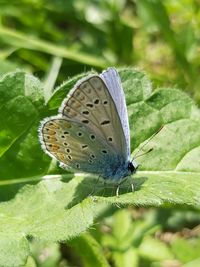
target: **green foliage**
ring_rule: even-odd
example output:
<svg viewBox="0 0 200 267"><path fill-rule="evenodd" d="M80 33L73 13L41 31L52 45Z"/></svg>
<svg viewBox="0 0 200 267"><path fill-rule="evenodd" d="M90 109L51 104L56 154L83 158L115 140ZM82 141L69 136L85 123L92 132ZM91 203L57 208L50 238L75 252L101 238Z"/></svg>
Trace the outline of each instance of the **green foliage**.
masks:
<svg viewBox="0 0 200 267"><path fill-rule="evenodd" d="M107 261L103 253L102 249L99 244L91 235L87 234L84 234L79 237L69 242L69 244L75 251L81 257L82 263L86 266L108 267L110 266Z"/></svg>
<svg viewBox="0 0 200 267"><path fill-rule="evenodd" d="M175 0L142 0L138 1L126 0L111 1L107 0L66 0L53 1L37 0L17 0L7 1L1 0L0 17L0 155L0 206L0 266L51 267L83 266L166 267L176 266L191 267L200 266L199 249L199 185L200 161L199 110L189 95L200 104L199 54L200 18L198 1L192 0L181 1ZM100 71L108 66L135 66L145 70L153 83L153 88L160 87L152 93L150 82L143 73L129 68L121 69L120 73L126 93L131 131L132 156L162 126L162 130L145 146L141 153L153 148L152 152L136 159L141 164L137 175L133 176L134 194L128 182L120 187L120 198L115 197L116 189L99 183L92 198L88 197L96 182L96 178L80 174L74 175L58 168L55 162L42 152L38 140L37 133L39 121L48 116L56 114L63 99L78 79L92 72ZM177 90L189 91L188 95ZM61 245L54 241L64 241ZM126 206L122 211L117 209Z"/></svg>
<svg viewBox="0 0 200 267"><path fill-rule="evenodd" d="M134 1L125 0L111 1L106 0L100 1L93 0L59 1L31 1L21 0L9 2L1 0L1 9L0 44L2 49L0 55L6 62L2 65L11 63L34 72L42 78L46 75L52 56L62 57L64 60L61 71L58 76L58 84L69 76L77 74L91 67L104 68L109 65L122 65L126 64L139 66L143 68L150 74L152 79L159 85L165 84L169 86L177 85L191 92L199 102L199 83L198 72L200 59L198 55L200 27L198 4L195 0L183 1L172 0L164 1L159 0L153 1L148 0Z"/></svg>
<svg viewBox="0 0 200 267"><path fill-rule="evenodd" d="M51 168L51 175L47 175L51 162L50 158L41 151L36 130L42 117L55 113L63 98L80 76L66 82L56 90L49 102L44 106L42 91L40 82L30 75L20 72L16 72L4 75L0 82L0 88L7 88L7 90L1 90L1 100L3 113L2 122L5 117L5 110L12 114L11 119L5 121L1 129L1 141L2 145L0 162L1 166L1 185L26 181L32 182L38 179L49 178L36 185L26 186L19 192L13 200L0 204L1 224L1 261L0 265L7 266L18 266L24 262L28 254L29 249L27 237L33 237L40 240L53 241L67 240L79 235L91 226L99 212L105 209L107 203L122 205L129 204L140 206L182 205L198 207L200 198L199 191L199 174L200 170L199 159L200 121L199 111L190 98L180 91L171 89L160 89L151 94L151 84L143 73L130 69L122 69L119 71L126 94L130 121L132 147L135 154L143 143L162 126L162 130L147 145L145 149L153 148L152 152L137 160L141 165L140 170L133 179L135 193L130 192L129 188L122 185L120 197L116 197L112 189L105 190L107 196L103 196L104 190L100 183L93 198L87 197L91 191L95 182L92 178L84 175L60 174L57 168ZM82 254L83 260L89 264L86 255L90 254L91 260L101 261L100 266L107 266L106 260L95 257L99 249L97 242L86 236L75 243L76 249L83 246L87 252ZM170 255L164 245L159 246L159 241L152 240L147 237L140 248L142 255L148 258L145 249L151 243L159 247L162 251L156 260L162 260L161 255ZM128 246L123 242L124 236L128 231L128 215L124 214L125 218L117 216L114 231L118 233L123 222L125 233L121 232L120 246ZM113 256L117 266L131 257L134 263L138 257L132 249L125 254L114 253ZM89 239L88 248L83 244ZM8 168L11 161L13 168ZM197 164L192 164L195 158ZM9 256L10 262L5 261ZM139 234L134 234L135 239ZM120 223L116 223L118 218ZM58 180L62 178L63 182Z"/></svg>

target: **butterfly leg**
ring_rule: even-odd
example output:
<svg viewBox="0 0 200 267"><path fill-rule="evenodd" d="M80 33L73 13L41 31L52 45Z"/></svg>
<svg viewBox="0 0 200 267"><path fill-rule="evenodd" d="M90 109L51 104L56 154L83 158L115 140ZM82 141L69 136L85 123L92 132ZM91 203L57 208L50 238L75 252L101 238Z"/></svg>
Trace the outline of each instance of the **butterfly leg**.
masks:
<svg viewBox="0 0 200 267"><path fill-rule="evenodd" d="M91 192L90 192L89 196L93 196L93 195L95 192L96 187L100 179L100 176L98 176L97 180L94 185Z"/></svg>
<svg viewBox="0 0 200 267"><path fill-rule="evenodd" d="M134 185L132 181L133 180L129 180L131 179L131 176L129 176L130 179L128 180L131 188L131 191L134 192L135 190Z"/></svg>
<svg viewBox="0 0 200 267"><path fill-rule="evenodd" d="M133 182L131 182L131 189L133 193L135 190Z"/></svg>
<svg viewBox="0 0 200 267"><path fill-rule="evenodd" d="M103 189L102 196L104 197L106 194L107 184L105 180L103 183Z"/></svg>
<svg viewBox="0 0 200 267"><path fill-rule="evenodd" d="M120 184L118 184L117 187L116 192L116 196L119 197L119 192Z"/></svg>

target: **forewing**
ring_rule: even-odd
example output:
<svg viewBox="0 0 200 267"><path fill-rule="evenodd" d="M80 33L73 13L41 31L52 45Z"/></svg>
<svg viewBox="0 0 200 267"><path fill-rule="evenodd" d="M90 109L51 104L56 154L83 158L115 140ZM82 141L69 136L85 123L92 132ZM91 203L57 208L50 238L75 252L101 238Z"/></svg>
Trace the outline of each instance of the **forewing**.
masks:
<svg viewBox="0 0 200 267"><path fill-rule="evenodd" d="M40 141L42 145L43 150L53 158L54 158L61 162L61 167L68 167L85 172L93 173L103 175L110 173L112 174L113 168L117 167L116 155L112 153L113 151L112 147L107 145L104 141L104 139L96 138L94 132L85 127L85 125L64 118L60 116L56 116L45 119L42 123L39 131L40 137Z"/></svg>
<svg viewBox="0 0 200 267"><path fill-rule="evenodd" d="M110 68L105 71L104 70L100 76L103 80L108 88L109 92L113 99L116 106L117 111L119 115L124 133L126 141L127 147L127 154L129 157L130 153L130 133L127 110L125 97L121 82L121 80L118 73L115 68Z"/></svg>
<svg viewBox="0 0 200 267"><path fill-rule="evenodd" d="M69 95L62 105L59 111L62 115L67 117L69 119L73 119L73 121L80 123L86 126L89 130L93 132L96 137L102 139L107 145L112 147L113 151L117 154L122 156L125 159L127 159L127 145L124 133L118 111L109 91L106 85L102 79L97 75L93 75L88 77L87 77L77 83L74 88L70 91Z"/></svg>

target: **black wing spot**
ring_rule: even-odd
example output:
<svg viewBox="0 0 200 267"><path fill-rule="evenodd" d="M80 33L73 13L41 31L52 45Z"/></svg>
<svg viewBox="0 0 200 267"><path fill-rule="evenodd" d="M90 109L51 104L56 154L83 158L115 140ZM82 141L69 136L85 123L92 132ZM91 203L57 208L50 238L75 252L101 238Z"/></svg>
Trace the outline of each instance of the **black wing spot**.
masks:
<svg viewBox="0 0 200 267"><path fill-rule="evenodd" d="M102 150L103 155L104 154L107 154L109 152L106 150Z"/></svg>
<svg viewBox="0 0 200 267"><path fill-rule="evenodd" d="M95 135L91 134L90 137L91 140L95 140L96 136L95 138Z"/></svg>
<svg viewBox="0 0 200 267"><path fill-rule="evenodd" d="M46 136L47 139L50 139L50 136Z"/></svg>
<svg viewBox="0 0 200 267"><path fill-rule="evenodd" d="M82 149L84 149L88 147L87 145L82 145Z"/></svg>
<svg viewBox="0 0 200 267"><path fill-rule="evenodd" d="M89 163L93 163L93 162L90 158L88 161Z"/></svg>
<svg viewBox="0 0 200 267"><path fill-rule="evenodd" d="M69 149L70 148L66 149L67 153L70 153L72 151Z"/></svg>
<svg viewBox="0 0 200 267"><path fill-rule="evenodd" d="M65 131L64 134L67 135L70 133L67 131Z"/></svg>
<svg viewBox="0 0 200 267"><path fill-rule="evenodd" d="M86 110L82 112L82 114L87 115L89 114L89 111Z"/></svg>
<svg viewBox="0 0 200 267"><path fill-rule="evenodd" d="M86 106L92 108L93 108L93 104L89 103L87 103Z"/></svg>
<svg viewBox="0 0 200 267"><path fill-rule="evenodd" d="M88 124L90 122L87 120L82 120L83 123Z"/></svg>
<svg viewBox="0 0 200 267"><path fill-rule="evenodd" d="M78 132L78 136L80 137L84 134L82 132Z"/></svg>
<svg viewBox="0 0 200 267"><path fill-rule="evenodd" d="M108 141L112 142L113 140L111 136L110 138L109 136Z"/></svg>
<svg viewBox="0 0 200 267"><path fill-rule="evenodd" d="M94 104L98 105L96 104L98 104L100 100L99 99L95 99L97 100L94 100Z"/></svg>
<svg viewBox="0 0 200 267"><path fill-rule="evenodd" d="M92 154L89 156L94 159L96 157L94 156L96 155Z"/></svg>
<svg viewBox="0 0 200 267"><path fill-rule="evenodd" d="M68 143L65 142L64 145L67 146L68 146Z"/></svg>
<svg viewBox="0 0 200 267"><path fill-rule="evenodd" d="M47 131L49 131L49 128L46 128Z"/></svg>
<svg viewBox="0 0 200 267"><path fill-rule="evenodd" d="M110 121L109 120L105 120L100 123L102 125L106 125L110 123Z"/></svg>
<svg viewBox="0 0 200 267"><path fill-rule="evenodd" d="M65 138L65 136L63 135L60 137Z"/></svg>
<svg viewBox="0 0 200 267"><path fill-rule="evenodd" d="M68 159L71 160L72 160L72 158L69 154Z"/></svg>
<svg viewBox="0 0 200 267"><path fill-rule="evenodd" d="M108 103L108 101L106 100L102 103L105 105L109 104Z"/></svg>

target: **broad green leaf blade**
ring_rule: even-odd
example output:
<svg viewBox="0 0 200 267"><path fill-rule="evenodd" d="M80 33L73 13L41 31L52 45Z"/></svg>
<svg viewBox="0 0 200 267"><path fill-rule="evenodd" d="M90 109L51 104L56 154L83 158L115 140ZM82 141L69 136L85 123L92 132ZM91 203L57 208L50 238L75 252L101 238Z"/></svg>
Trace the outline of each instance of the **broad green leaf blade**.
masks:
<svg viewBox="0 0 200 267"><path fill-rule="evenodd" d="M16 197L16 198L9 202L3 203L0 208L0 213L5 216L1 219L2 224L1 231L10 234L14 231L26 235L44 239L49 241L64 240L77 235L79 233L85 230L85 228L92 224L95 212L91 203L92 199L86 199L81 203L71 208L70 204L73 199L76 189L77 181L73 179L71 183L63 183L56 179L48 181L45 181L35 186L26 186Z"/></svg>
<svg viewBox="0 0 200 267"><path fill-rule="evenodd" d="M105 189L104 185L99 183L94 194L94 199L86 198L91 192L96 180L90 180L91 176L77 175L69 182L62 182L52 178L56 176L47 176L50 180L42 182L35 186L27 186L17 194L14 200L0 204L0 213L1 233L13 236L13 232L24 237L31 236L38 239L53 241L67 240L82 233L91 225L103 204L107 203L130 204L138 206L183 205L198 207L200 203L200 158L199 154L200 140L200 112L188 96L177 90L163 88L151 94L151 84L143 73L130 69L124 69L119 71L126 94L130 123L132 151L134 155L143 144L162 126L162 130L142 150L147 151L153 147L153 152L136 159L141 165L137 174L132 177L135 190L134 194L129 188L129 183L122 185L120 189L120 197L115 196L115 188L109 188ZM42 153L38 140L37 131L40 118L57 113L57 108L65 95L77 80L76 76L59 87L45 107L42 102L34 101L35 97L30 83L27 88L23 82L20 91L25 92L30 89L31 94L19 94L35 108L37 114L36 119L32 122L31 127L25 123L27 128L14 142L3 155L0 160L2 183L9 178L16 177L15 183L28 179L30 182L35 180L35 175L42 178L42 174L47 174L51 159ZM13 88L10 94L2 92L4 99L1 104L2 107L6 102L13 101L18 95L15 91L15 84L10 83L9 88ZM27 253L28 248L21 257L22 261ZM26 109L28 117L30 110Z"/></svg>
<svg viewBox="0 0 200 267"><path fill-rule="evenodd" d="M27 258L29 254L29 246L28 241L24 235L20 233L15 234L14 231L12 234L10 233L7 234L6 231L4 233L0 232L0 266L2 267L6 267L23 266L26 262Z"/></svg>
<svg viewBox="0 0 200 267"><path fill-rule="evenodd" d="M29 253L29 248L27 238L27 236L48 241L55 241L67 240L80 234L93 224L93 220L98 212L98 208L91 198L87 198L80 203L73 206L72 202L77 190L77 185L80 179L75 179L68 183L63 183L57 179L44 181L35 186L25 186L13 200L0 204L0 219L1 223L0 236L0 266L8 267L15 266L20 266L24 264ZM7 261L7 257L9 257L10 261Z"/></svg>
<svg viewBox="0 0 200 267"><path fill-rule="evenodd" d="M19 177L23 178L43 173L43 168L48 167L50 161L43 153L38 142L37 131L39 122L43 116L41 115L45 110L44 106L43 91L42 85L39 80L34 77L33 76L22 71L15 72L12 72L5 75L0 78L0 122L1 120L0 129L0 180L15 179Z"/></svg>

